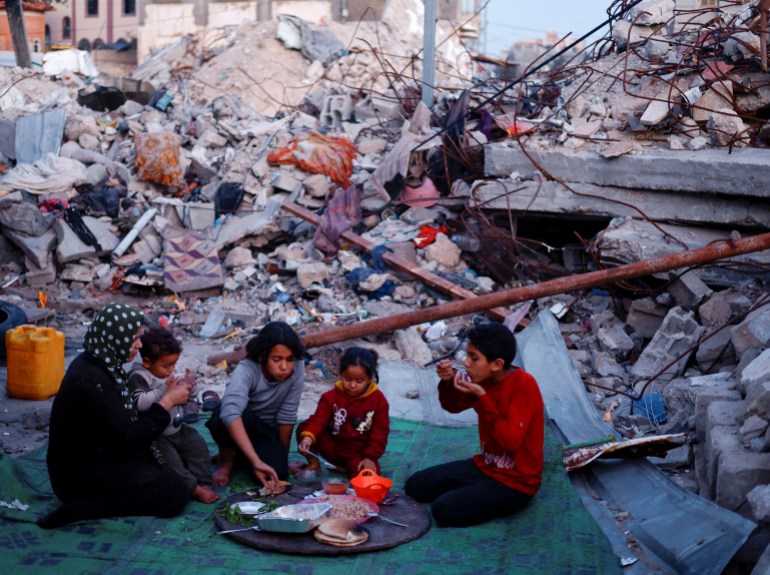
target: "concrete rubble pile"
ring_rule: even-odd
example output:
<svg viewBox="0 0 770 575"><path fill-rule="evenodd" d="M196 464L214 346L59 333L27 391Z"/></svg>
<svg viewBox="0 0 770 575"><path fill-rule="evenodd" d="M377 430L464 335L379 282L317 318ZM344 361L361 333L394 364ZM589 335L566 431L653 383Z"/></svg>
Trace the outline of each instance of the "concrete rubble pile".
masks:
<svg viewBox="0 0 770 575"><path fill-rule="evenodd" d="M20 305L46 293L49 306L63 314L96 307L105 296L164 294L150 316L210 341L226 337L241 345L264 321L283 320L306 332L404 313L451 299L439 281L462 287L461 299L559 276L630 263L767 230L770 216L764 202L769 74L761 68L754 2L727 10L721 19L672 33L673 1L647 0L616 24L593 58L533 77L466 117L501 82L469 75L453 39L445 43L438 60L438 102L431 111L419 102L419 37L388 19L355 27L332 22L314 31L335 37L308 46L307 22L288 18L185 38L154 55L121 84L102 82L103 91L74 74L47 77L19 70L0 70L3 85L11 86L0 99L0 150L8 170L0 179L0 276L6 300ZM597 409L627 437L686 432L688 443L657 462L681 485L761 525L735 562L735 570L769 561L770 487L770 318L764 286L768 254L759 252L713 266L674 270L612 289L549 297L507 310L512 328L548 308L560 319L564 338ZM416 326L366 340L386 358L424 365L458 352L469 317ZM383 253L393 253L413 267L411 274L384 264ZM211 366L202 373L211 381L225 381L225 371ZM536 234L559 228L557 248ZM534 221L533 239L522 237L529 219ZM318 216L316 220L291 214L303 208ZM410 10L407 0L392 3L396 12ZM575 242L588 229L592 238Z"/></svg>

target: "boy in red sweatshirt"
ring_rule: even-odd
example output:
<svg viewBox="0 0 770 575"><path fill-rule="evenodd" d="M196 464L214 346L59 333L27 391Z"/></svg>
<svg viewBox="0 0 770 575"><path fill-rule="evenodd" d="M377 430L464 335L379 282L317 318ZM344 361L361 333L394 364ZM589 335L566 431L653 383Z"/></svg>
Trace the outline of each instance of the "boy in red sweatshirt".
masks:
<svg viewBox="0 0 770 575"><path fill-rule="evenodd" d="M443 409L455 414L472 407L477 412L481 452L469 459L442 464L414 473L405 483L406 494L421 502L432 503L431 512L439 525L461 527L479 524L495 518L508 516L527 505L540 486L543 466L544 414L542 397L536 381L531 375L511 365L516 352L515 338L507 328L499 324L485 324L469 332L465 365L467 377L457 371L447 359L437 365L439 399Z"/></svg>

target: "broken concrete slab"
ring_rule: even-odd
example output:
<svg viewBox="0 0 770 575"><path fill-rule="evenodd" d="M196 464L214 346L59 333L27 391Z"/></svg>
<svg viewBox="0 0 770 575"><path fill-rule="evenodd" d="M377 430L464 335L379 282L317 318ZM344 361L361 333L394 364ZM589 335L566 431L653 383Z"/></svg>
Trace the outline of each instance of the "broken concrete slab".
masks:
<svg viewBox="0 0 770 575"><path fill-rule="evenodd" d="M685 193L673 193L669 190L659 191L637 188L632 189L581 183L570 183L570 190L557 182L542 182L516 181L501 178L497 180L481 180L474 183L469 199L471 205L491 210L511 210L529 214L567 215L571 217L600 217L611 218L620 216L639 217L640 212L657 221L671 221L695 224L713 224L744 227L760 226L770 228L770 209L763 200L751 198L727 198L715 196L703 202L703 197Z"/></svg>
<svg viewBox="0 0 770 575"><path fill-rule="evenodd" d="M505 143L485 144L485 175L489 177L506 177L515 172L526 174L535 171L535 162L555 178L569 182L639 189L690 192L702 192L719 193L731 197L763 197L765 193L766 169L766 151L759 149L744 149L728 151L724 149L673 152L665 150L652 149L615 158L609 162L596 153L584 151L568 152L557 150L528 149L526 153Z"/></svg>
<svg viewBox="0 0 770 575"><path fill-rule="evenodd" d="M112 233L111 225L101 219L90 216L82 216L83 222L94 236L102 249L98 253L96 247L85 244L64 220L56 220L54 227L58 243L56 250L56 258L58 262L65 263L78 260L93 255L104 255L112 251L120 242L119 238Z"/></svg>
<svg viewBox="0 0 770 575"><path fill-rule="evenodd" d="M49 229L39 236L29 236L7 228L2 231L6 237L20 248L29 259L37 268L44 269L48 267L51 261L51 253L57 243L56 234L53 229Z"/></svg>

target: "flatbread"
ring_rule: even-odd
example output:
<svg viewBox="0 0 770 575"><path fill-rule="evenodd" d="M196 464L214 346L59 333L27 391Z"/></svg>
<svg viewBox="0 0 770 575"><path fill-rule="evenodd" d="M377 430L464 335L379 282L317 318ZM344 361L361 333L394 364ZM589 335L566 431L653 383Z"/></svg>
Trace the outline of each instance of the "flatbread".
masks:
<svg viewBox="0 0 770 575"><path fill-rule="evenodd" d="M289 490L292 484L287 481L279 480L276 484L276 490L272 491L267 487L262 487L259 491L259 495L263 497L268 497L278 495L283 493Z"/></svg>
<svg viewBox="0 0 770 575"><path fill-rule="evenodd" d="M331 519L321 524L314 533L315 539L322 543L340 547L348 547L358 545L368 540L369 532L352 520L344 519Z"/></svg>
<svg viewBox="0 0 770 575"><path fill-rule="evenodd" d="M359 545L368 540L369 533L364 531L363 537L357 540L353 541L344 540L328 536L317 530L314 533L316 540L322 543L338 547L350 547Z"/></svg>

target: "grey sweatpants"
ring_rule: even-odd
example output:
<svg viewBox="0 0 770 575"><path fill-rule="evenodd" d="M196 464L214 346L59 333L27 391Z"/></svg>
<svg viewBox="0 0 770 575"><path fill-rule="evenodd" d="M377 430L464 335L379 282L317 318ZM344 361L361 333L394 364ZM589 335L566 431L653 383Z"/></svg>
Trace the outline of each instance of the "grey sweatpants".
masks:
<svg viewBox="0 0 770 575"><path fill-rule="evenodd" d="M156 442L159 449L164 459L163 468L177 476L185 483L191 494L197 485L212 485L212 479L210 471L211 461L207 445L202 436L193 428L183 423L177 432L172 435L163 435Z"/></svg>

